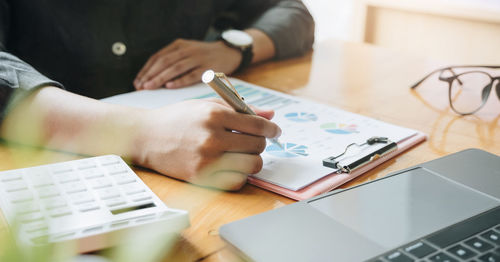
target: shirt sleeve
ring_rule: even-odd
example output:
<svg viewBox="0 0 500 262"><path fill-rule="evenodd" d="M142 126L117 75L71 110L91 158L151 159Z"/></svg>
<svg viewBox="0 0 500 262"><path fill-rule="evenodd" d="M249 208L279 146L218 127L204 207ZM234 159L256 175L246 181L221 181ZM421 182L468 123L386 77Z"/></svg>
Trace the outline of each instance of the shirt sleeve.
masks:
<svg viewBox="0 0 500 262"><path fill-rule="evenodd" d="M311 49L314 41L314 21L306 7L300 0L256 0L244 1L238 0L236 9L240 17L248 21L242 21L245 28L255 28L261 30L269 36L275 45L276 53L275 58L279 59L286 58L303 54ZM253 16L248 14L256 14Z"/></svg>
<svg viewBox="0 0 500 262"><path fill-rule="evenodd" d="M46 77L29 65L17 57L7 52L6 46L9 27L10 15L9 6L6 0L0 0L0 123L4 116L8 104L14 94L23 96L40 87L49 85L64 88L61 84Z"/></svg>

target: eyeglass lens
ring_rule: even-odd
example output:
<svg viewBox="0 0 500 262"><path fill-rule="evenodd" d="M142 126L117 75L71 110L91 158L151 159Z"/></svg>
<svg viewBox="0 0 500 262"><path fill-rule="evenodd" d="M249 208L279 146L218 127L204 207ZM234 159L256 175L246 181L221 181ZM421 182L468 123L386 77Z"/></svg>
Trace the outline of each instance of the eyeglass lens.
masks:
<svg viewBox="0 0 500 262"><path fill-rule="evenodd" d="M492 87L491 77L487 74L482 72L474 71L460 74L451 82L449 97L451 105L456 112L463 114L468 114L474 112L483 106L487 99Z"/></svg>

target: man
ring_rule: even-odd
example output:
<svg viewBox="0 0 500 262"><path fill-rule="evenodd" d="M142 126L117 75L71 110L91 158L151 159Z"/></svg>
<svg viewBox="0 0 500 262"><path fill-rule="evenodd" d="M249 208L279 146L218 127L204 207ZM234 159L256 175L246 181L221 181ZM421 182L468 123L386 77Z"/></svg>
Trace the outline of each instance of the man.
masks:
<svg viewBox="0 0 500 262"><path fill-rule="evenodd" d="M284 58L301 54L310 49L313 41L313 20L300 0L155 0L145 1L123 0L65 1L0 0L0 106L5 107L0 135L5 139L31 145L37 145L91 155L114 153L130 159L135 163L173 177L202 185L227 189L238 189L245 183L247 174L259 172L263 164L259 154L265 149L265 138L280 136L281 130L270 121L274 112L257 110L259 116L250 116L237 113L220 100L187 101L155 110L142 110L103 103L95 99L130 91L134 89L179 88L198 82L203 71L209 68L229 74L250 64L273 58ZM230 27L244 31L236 31L236 39L228 36L205 42L213 27ZM241 38L250 40L251 45L241 43Z"/></svg>

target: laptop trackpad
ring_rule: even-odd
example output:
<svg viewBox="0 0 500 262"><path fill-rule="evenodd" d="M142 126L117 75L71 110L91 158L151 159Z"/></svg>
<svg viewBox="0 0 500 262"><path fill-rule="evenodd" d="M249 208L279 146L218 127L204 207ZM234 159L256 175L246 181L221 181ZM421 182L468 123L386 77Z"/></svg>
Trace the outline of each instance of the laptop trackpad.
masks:
<svg viewBox="0 0 500 262"><path fill-rule="evenodd" d="M452 224L463 220L499 205L500 201L494 198L437 175L423 168L418 168L388 178L324 198L311 201L310 205L340 223L372 241L390 249L424 236Z"/></svg>

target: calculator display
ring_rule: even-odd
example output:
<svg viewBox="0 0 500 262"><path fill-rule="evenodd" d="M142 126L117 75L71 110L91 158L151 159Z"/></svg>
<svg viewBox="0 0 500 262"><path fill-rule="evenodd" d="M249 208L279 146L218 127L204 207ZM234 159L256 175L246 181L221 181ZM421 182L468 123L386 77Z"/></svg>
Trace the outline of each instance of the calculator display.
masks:
<svg viewBox="0 0 500 262"><path fill-rule="evenodd" d="M149 203L149 204L138 205L136 206L132 206L120 209L111 210L111 212L114 216L115 215L132 211L148 208L157 206L153 203Z"/></svg>

